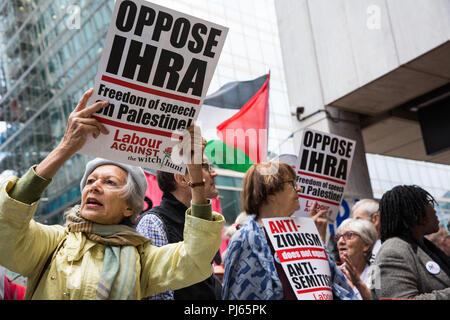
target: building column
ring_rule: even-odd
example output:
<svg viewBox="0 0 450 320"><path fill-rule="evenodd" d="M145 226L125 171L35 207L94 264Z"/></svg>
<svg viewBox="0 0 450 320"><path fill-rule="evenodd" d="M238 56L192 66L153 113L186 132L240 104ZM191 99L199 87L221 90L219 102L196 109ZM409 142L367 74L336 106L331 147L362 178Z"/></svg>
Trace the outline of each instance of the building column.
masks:
<svg viewBox="0 0 450 320"><path fill-rule="evenodd" d="M324 43L319 43L314 33L310 5L321 5L315 1L301 0L288 0L284 1L275 1L279 29L280 43L284 65L289 102L292 114L292 126L294 130L294 148L297 155L300 147L301 131L307 127L317 130L342 136L356 141L356 148L342 206L337 221L337 225L345 218L349 217L349 210L354 203L355 199L372 198L373 194L366 160L363 139L358 114L335 108L327 105L326 84L330 85L328 77L327 66L319 65L318 48ZM301 115L296 115L297 107L303 107L305 112ZM331 21L319 21L328 28L332 28ZM344 75L340 76L345 79Z"/></svg>

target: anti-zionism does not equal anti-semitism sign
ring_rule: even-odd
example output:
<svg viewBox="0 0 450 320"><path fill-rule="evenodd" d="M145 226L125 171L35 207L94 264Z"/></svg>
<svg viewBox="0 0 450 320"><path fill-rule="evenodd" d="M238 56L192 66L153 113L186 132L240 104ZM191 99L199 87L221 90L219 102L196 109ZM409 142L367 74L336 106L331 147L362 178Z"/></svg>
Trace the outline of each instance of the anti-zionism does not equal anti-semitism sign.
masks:
<svg viewBox="0 0 450 320"><path fill-rule="evenodd" d="M180 158L173 157L172 151L182 138L180 133L196 121L224 44L228 28L141 0L118 0L116 2L95 81L94 92L88 104L107 100L111 104L92 115L107 127L110 133L106 135L100 135L97 139L89 138L80 153L109 159L142 167L176 173L185 173L185 167Z"/></svg>
<svg viewBox="0 0 450 320"><path fill-rule="evenodd" d="M275 251L275 258L282 266L284 272L298 300L332 300L331 279L331 274L328 261L328 257L314 222L311 218L301 217L297 217L270 218L262 219L263 224Z"/></svg>

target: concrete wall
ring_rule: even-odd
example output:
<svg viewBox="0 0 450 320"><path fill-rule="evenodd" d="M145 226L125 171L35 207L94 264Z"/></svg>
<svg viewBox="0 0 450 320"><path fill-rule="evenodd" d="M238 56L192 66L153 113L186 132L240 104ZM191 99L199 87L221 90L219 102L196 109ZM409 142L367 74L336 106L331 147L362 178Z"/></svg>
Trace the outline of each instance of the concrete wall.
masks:
<svg viewBox="0 0 450 320"><path fill-rule="evenodd" d="M285 63L289 86L297 89L289 91L291 101L295 104L304 101L314 105L327 104L380 77L402 65L450 40L450 1L446 0L280 0L275 2L280 31L282 49ZM295 64L288 63L295 60Z"/></svg>
<svg viewBox="0 0 450 320"><path fill-rule="evenodd" d="M296 106L305 106L305 116L324 108L345 121L333 122L321 112L305 121L293 121L294 128L298 131L306 127L345 136L358 141L346 194L351 197L371 197L372 193L365 155L364 145L357 115L326 106L332 102L375 80L448 41L450 37L450 1L446 0L277 0L275 3L290 106L294 112ZM298 153L300 134L295 134L294 139L295 148Z"/></svg>

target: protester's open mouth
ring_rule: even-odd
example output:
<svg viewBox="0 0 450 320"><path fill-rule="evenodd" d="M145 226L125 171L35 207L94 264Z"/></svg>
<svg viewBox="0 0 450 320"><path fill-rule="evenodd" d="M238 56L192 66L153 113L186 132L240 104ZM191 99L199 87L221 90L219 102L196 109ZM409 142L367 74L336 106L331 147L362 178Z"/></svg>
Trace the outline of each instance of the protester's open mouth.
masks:
<svg viewBox="0 0 450 320"><path fill-rule="evenodd" d="M345 248L340 248L337 250L341 253L343 253L347 252L347 248L343 247Z"/></svg>
<svg viewBox="0 0 450 320"><path fill-rule="evenodd" d="M87 207L94 208L99 207L104 205L96 199L94 198L88 198L87 197L86 202Z"/></svg>

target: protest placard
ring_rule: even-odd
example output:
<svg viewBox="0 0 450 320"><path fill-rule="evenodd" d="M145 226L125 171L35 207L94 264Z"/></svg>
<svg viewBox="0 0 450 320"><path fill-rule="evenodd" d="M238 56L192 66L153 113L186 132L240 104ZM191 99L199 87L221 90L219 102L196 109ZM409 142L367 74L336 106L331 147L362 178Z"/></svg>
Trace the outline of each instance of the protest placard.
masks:
<svg viewBox="0 0 450 320"><path fill-rule="evenodd" d="M280 218L272 218L262 219L263 224L275 251L276 255L275 259L279 261L298 300L332 300L331 279L331 274L328 261L328 257L314 222L311 218L301 217L282 217Z"/></svg>
<svg viewBox="0 0 450 320"><path fill-rule="evenodd" d="M350 139L328 133L313 130L308 128L303 131L297 165L297 183L303 188L299 194L300 204L300 212L307 215L314 201L317 201L320 210L325 209L330 212L329 217L330 222L335 221L349 176L355 148L356 142Z"/></svg>
<svg viewBox="0 0 450 320"><path fill-rule="evenodd" d="M109 105L92 116L105 125L110 133L94 139L90 137L80 152L142 167L176 173L184 173L186 167L179 157L173 157L172 151L182 138L181 132L195 122L197 118L218 61L228 30L222 26L142 0L118 0L115 5L95 81L94 92L88 104L98 101L110 101Z"/></svg>

